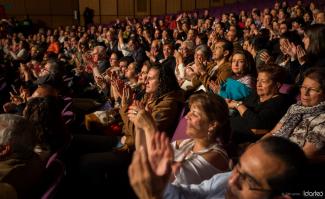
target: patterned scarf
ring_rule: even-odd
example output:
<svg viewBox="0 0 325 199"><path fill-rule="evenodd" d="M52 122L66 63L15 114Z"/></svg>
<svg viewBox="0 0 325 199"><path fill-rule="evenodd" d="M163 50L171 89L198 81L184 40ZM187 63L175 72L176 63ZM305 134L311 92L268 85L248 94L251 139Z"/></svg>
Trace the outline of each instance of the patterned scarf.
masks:
<svg viewBox="0 0 325 199"><path fill-rule="evenodd" d="M325 100L317 105L312 107L306 107L301 104L301 102L298 102L298 103L291 106L288 111L285 119L280 122L284 125L278 130L278 131L273 134L276 136L289 138L292 133L297 126L302 120L304 115L308 114L312 116L316 116L320 114L325 112Z"/></svg>

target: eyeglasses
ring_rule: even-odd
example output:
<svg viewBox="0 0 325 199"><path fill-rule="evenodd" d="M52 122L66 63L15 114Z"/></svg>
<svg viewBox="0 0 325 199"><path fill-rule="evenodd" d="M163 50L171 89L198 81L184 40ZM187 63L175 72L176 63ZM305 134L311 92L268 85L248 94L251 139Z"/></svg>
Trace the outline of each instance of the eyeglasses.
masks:
<svg viewBox="0 0 325 199"><path fill-rule="evenodd" d="M273 190L269 189L264 189L260 187L260 183L256 181L253 177L248 174L241 171L240 172L240 167L238 163L234 168L233 172L237 172L238 174L238 182L241 186L245 183L247 183L249 190L257 191L262 192L270 192Z"/></svg>
<svg viewBox="0 0 325 199"><path fill-rule="evenodd" d="M309 88L305 86L301 85L300 88L301 92L306 92L310 94L317 94L321 92L321 90L319 89L313 88Z"/></svg>

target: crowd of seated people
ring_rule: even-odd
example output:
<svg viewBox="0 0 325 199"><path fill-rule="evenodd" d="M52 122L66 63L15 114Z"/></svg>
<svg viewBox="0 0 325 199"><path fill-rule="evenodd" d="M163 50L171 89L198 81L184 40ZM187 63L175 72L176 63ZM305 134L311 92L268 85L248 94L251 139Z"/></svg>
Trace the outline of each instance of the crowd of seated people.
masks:
<svg viewBox="0 0 325 199"><path fill-rule="evenodd" d="M321 169L325 163L324 153L325 133L324 127L325 75L325 13L314 1L307 3L299 0L290 6L287 1L275 2L272 8L245 10L238 12L223 13L219 16L211 16L208 10L188 12L168 16L118 19L110 25L92 24L86 27L73 25L51 29L43 28L29 32L18 32L9 21L0 23L0 91L0 185L14 198L41 198L46 191L44 183L48 172L43 172L54 157L61 160L66 170L56 194L56 198L138 198L243 198L294 197L301 186L315 185L315 189L325 183L320 181L324 175ZM23 180L32 173L34 182L23 185ZM170 142L175 136L175 132L182 134L183 139ZM18 167L22 173L9 178ZM29 140L14 133L30 134Z"/></svg>

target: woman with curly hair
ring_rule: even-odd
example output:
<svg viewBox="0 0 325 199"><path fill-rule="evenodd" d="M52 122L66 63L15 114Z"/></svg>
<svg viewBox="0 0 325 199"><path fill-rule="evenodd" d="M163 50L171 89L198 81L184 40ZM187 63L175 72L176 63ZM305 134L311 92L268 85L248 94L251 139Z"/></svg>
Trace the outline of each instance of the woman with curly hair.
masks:
<svg viewBox="0 0 325 199"><path fill-rule="evenodd" d="M72 157L78 157L77 168L77 179L79 179L80 186L85 186L82 193L88 196L95 197L94 195L103 196L116 195L111 192L116 190L120 190L120 187L129 188L127 169L131 161L133 152L135 148L135 137L136 133L134 123L128 119L129 106L132 100L131 97L127 98L126 96L133 96L126 87L123 92L124 94L122 98L120 113L124 124L123 128L122 137L115 136L89 135L81 135L75 136L71 143ZM170 67L158 65L150 67L145 84L145 93L144 98L140 102L152 116L159 130L165 132L171 138L177 125L184 101L184 96L183 92L179 87L174 72ZM124 193L119 192L120 198L131 198L126 188ZM132 114L137 114L137 111L133 111ZM127 194L122 196L121 194Z"/></svg>

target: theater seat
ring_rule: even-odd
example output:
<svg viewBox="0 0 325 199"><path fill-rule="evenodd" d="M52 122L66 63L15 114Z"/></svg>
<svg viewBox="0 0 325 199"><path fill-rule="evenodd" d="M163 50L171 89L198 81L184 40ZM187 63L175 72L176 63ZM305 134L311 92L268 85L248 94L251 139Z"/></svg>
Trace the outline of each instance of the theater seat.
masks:
<svg viewBox="0 0 325 199"><path fill-rule="evenodd" d="M187 119L186 121L185 117L186 113L186 108L185 106L182 110L180 117L179 122L174 133L172 140L172 142L177 140L184 139L188 138L188 137L185 132L186 132Z"/></svg>
<svg viewBox="0 0 325 199"><path fill-rule="evenodd" d="M58 190L59 186L60 185L62 180L65 175L65 168L64 164L58 157L58 153L54 153L49 159L47 163L45 172L44 177L44 181L43 185L45 186L44 189L41 199L53 199Z"/></svg>

